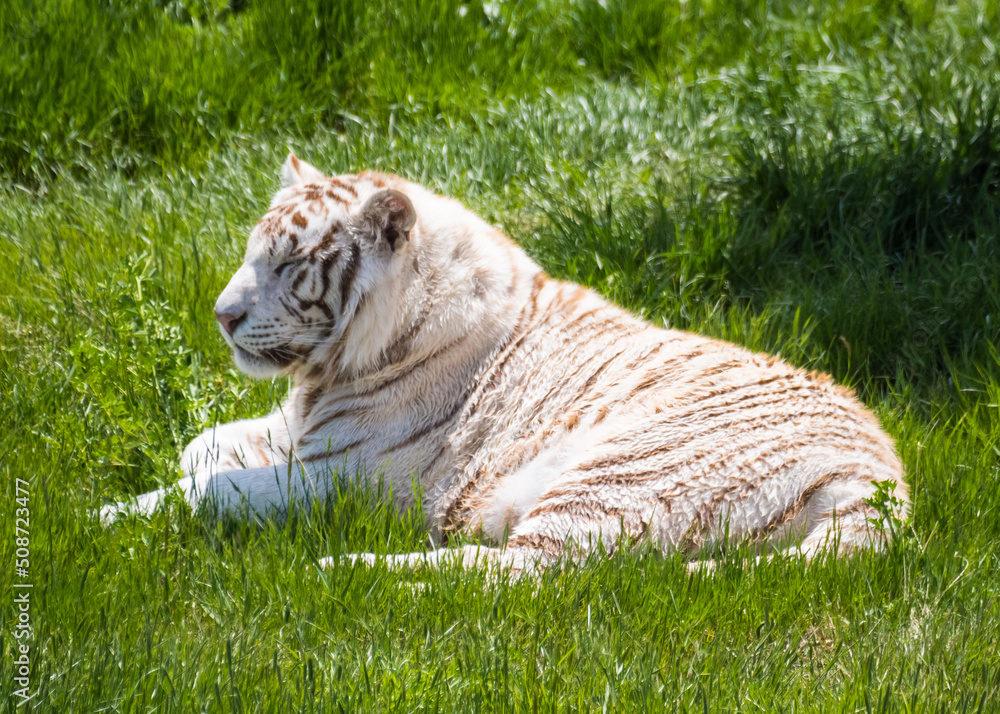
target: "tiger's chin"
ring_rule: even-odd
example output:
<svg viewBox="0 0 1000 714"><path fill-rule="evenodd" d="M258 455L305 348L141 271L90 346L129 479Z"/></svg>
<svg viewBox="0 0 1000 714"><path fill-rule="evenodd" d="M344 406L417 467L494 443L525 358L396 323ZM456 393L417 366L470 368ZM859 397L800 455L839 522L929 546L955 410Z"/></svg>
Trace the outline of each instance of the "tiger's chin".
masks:
<svg viewBox="0 0 1000 714"><path fill-rule="evenodd" d="M264 355L254 354L237 345L233 345L234 362L239 369L250 377L261 379L270 379L287 373L294 362L295 355L287 350L280 348L266 351Z"/></svg>

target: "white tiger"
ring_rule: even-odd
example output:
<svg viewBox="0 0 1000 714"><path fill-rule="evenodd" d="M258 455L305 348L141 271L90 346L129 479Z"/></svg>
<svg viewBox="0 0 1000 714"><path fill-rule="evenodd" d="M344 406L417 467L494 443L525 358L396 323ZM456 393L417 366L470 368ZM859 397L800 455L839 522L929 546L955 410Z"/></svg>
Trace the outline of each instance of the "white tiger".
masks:
<svg viewBox="0 0 1000 714"><path fill-rule="evenodd" d="M294 376L294 387L281 409L266 417L220 425L195 439L183 452L180 488L193 508L208 494L224 509L243 504L258 513L287 508L288 499L323 498L337 477L389 485L398 509L414 506L417 478L434 543L458 532L479 538L485 545L391 557L390 564L483 559L517 571L549 562L567 551L582 556L598 543L611 552L624 539L694 553L727 537L812 555L836 542L840 553L859 547L880 547L888 537L886 529L872 526L886 515L868 503L879 481L894 482L899 516L906 512L906 487L892 441L851 393L819 375L724 342L644 323L584 287L551 279L513 242L459 204L398 177L369 172L329 178L291 154L283 167L284 186L250 236L244 261L218 299L215 313L238 366L253 377ZM132 507L149 513L166 494L160 490L106 511L107 517Z"/></svg>

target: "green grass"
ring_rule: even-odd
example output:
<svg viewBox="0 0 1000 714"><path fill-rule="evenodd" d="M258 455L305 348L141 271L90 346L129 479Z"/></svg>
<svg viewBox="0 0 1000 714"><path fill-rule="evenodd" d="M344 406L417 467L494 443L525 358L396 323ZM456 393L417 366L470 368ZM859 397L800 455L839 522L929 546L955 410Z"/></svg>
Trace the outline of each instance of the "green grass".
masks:
<svg viewBox="0 0 1000 714"><path fill-rule="evenodd" d="M1000 711L1000 24L996 2L839 1L831 3L596 0L435 4L422 10L400 3L18 0L0 5L0 497L6 515L0 586L0 708L14 711L13 574L15 478L31 483L31 703L37 711L598 711ZM331 173L370 167L394 171L458 198L508 232L554 275L588 284L650 320L730 339L834 375L854 387L898 440L913 495L913 517L888 553L810 564L781 560L750 567L739 549L726 555L717 574L688 576L682 561L637 551L548 572L537 582L501 583L480 571L389 574L382 566L315 570L316 557L353 551L405 552L426 547L420 519L349 488L309 515L259 526L193 517L182 508L107 530L92 515L99 505L176 480L178 451L207 424L263 414L284 396L286 382L256 383L236 373L213 321L212 304L242 256L244 238L277 186L277 169L288 149Z"/></svg>

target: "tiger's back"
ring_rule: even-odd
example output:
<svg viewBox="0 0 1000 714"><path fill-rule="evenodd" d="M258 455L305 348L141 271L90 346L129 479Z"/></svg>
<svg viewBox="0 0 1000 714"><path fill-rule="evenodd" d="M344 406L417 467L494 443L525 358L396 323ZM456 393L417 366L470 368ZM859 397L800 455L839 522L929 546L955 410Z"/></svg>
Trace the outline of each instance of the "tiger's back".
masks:
<svg viewBox="0 0 1000 714"><path fill-rule="evenodd" d="M449 459L439 480L449 486L435 515L443 530L482 532L499 543L509 531L511 544L543 549L554 555L565 549L568 539L577 547L599 537L610 547L622 535L632 539L652 538L666 547L692 552L725 534L775 543L804 532L807 521L864 519L865 537L873 511L863 500L873 494L872 481L899 481L902 470L891 441L853 396L823 375L806 373L775 358L754 354L732 344L679 331L653 328L581 287L538 277L515 335L477 378L476 387L449 435Z"/></svg>

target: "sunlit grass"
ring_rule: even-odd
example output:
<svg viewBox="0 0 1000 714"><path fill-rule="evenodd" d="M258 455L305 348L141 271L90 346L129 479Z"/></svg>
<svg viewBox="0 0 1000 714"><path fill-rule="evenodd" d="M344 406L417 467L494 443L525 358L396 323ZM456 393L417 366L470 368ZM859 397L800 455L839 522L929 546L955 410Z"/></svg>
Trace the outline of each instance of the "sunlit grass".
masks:
<svg viewBox="0 0 1000 714"><path fill-rule="evenodd" d="M227 4L204 3L20 2L0 5L0 460L5 513L14 513L14 478L31 482L32 687L38 711L574 710L991 711L1000 699L1000 333L1000 150L998 18L994 3L596 2L441 4L428 11L389 3ZM394 171L458 198L515 237L551 274L590 285L650 320L722 337L832 374L855 388L898 440L913 495L913 519L887 554L813 563L779 560L755 567L736 548L713 574L687 575L683 561L636 550L507 585L483 571L389 574L382 566L316 570L316 558L350 551L407 552L426 547L419 514L400 514L349 487L322 507L262 525L192 516L182 508L104 529L92 514L102 504L176 480L178 450L211 423L263 414L283 398L287 383L255 383L236 372L213 323L212 304L242 255L247 230L265 209L288 148L330 173L370 167ZM12 682L12 638L0 634L0 678ZM5 562L13 562L12 531L2 539ZM0 605L5 624L15 618L9 596ZM11 710L18 701L4 686L0 704Z"/></svg>

